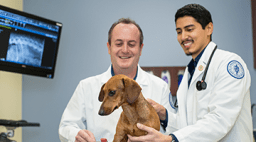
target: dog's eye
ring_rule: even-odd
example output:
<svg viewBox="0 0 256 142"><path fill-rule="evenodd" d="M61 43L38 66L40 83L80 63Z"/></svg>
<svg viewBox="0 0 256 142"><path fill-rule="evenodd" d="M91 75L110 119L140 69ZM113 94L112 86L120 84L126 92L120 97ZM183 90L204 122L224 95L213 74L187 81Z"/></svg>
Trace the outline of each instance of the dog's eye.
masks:
<svg viewBox="0 0 256 142"><path fill-rule="evenodd" d="M117 91L113 90L109 92L109 96L113 96L116 92Z"/></svg>

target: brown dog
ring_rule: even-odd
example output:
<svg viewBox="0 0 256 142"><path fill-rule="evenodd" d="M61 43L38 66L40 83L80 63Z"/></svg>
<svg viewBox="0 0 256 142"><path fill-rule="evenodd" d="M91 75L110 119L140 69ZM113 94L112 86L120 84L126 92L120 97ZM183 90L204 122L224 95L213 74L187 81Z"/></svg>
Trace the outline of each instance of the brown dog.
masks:
<svg viewBox="0 0 256 142"><path fill-rule="evenodd" d="M133 80L124 75L116 75L110 78L108 82L101 87L101 90L98 98L101 103L103 101L99 111L99 115L108 115L116 109L121 106L122 106L123 111L120 116L116 129L116 134L115 134L113 142L127 142L128 138L127 134L130 134L132 136L139 136L148 134L146 131L143 131L137 128L136 123L140 123L153 128L159 131L160 129L160 123L158 115L153 107L146 100L143 96L141 92L141 87Z"/></svg>

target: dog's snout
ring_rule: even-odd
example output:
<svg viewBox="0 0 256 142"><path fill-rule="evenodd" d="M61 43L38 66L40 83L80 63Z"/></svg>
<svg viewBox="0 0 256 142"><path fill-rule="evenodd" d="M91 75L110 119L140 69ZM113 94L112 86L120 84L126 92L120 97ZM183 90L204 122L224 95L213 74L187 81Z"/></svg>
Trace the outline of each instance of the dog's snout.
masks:
<svg viewBox="0 0 256 142"><path fill-rule="evenodd" d="M104 115L105 113L106 112L102 109L100 109L98 114L100 115Z"/></svg>

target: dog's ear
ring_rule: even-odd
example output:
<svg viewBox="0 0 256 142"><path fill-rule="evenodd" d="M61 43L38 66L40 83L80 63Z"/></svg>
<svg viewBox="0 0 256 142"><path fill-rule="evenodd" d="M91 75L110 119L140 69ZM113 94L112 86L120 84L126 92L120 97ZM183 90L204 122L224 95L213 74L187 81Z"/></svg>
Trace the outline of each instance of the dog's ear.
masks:
<svg viewBox="0 0 256 142"><path fill-rule="evenodd" d="M101 90L99 94L98 100L101 102L103 101L104 97L104 93L103 89L105 85L104 83L101 88Z"/></svg>
<svg viewBox="0 0 256 142"><path fill-rule="evenodd" d="M141 91L141 88L137 82L131 79L124 79L123 77L122 82L123 80L125 94L127 95L127 102L130 104L132 104L138 97Z"/></svg>

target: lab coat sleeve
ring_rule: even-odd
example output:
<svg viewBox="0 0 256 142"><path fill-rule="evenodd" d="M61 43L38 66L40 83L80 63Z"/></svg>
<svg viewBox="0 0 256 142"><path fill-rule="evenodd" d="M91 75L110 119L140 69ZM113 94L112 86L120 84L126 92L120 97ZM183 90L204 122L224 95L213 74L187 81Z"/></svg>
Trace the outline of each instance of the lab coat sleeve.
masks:
<svg viewBox="0 0 256 142"><path fill-rule="evenodd" d="M86 129L86 124L84 123L86 120L85 121L84 101L81 100L85 100L85 95L83 95L82 83L80 82L76 89L67 106L63 113L59 127L59 137L61 141L62 142L73 142L75 141L75 137L80 130L82 129Z"/></svg>
<svg viewBox="0 0 256 142"><path fill-rule="evenodd" d="M249 93L250 83L250 77L249 73L245 64L241 58L237 56L232 56L230 57L226 57L224 61L220 62L219 66L218 66L215 74L213 78L214 80L213 86L206 86L211 89L210 91L210 99L206 103L208 113L201 118L197 118L195 124L185 127L173 133L177 137L180 142L194 141L213 142L219 141L221 139L231 130L234 125L240 114L241 109L243 105L244 99L248 99L247 102L249 101L249 97L244 96ZM242 65L244 69L244 78L240 79L235 78L230 75L227 70L227 65L231 60L235 60L239 61ZM205 95L202 91L196 95ZM203 100L196 100L199 101L205 101ZM201 96L197 96L197 98Z"/></svg>

